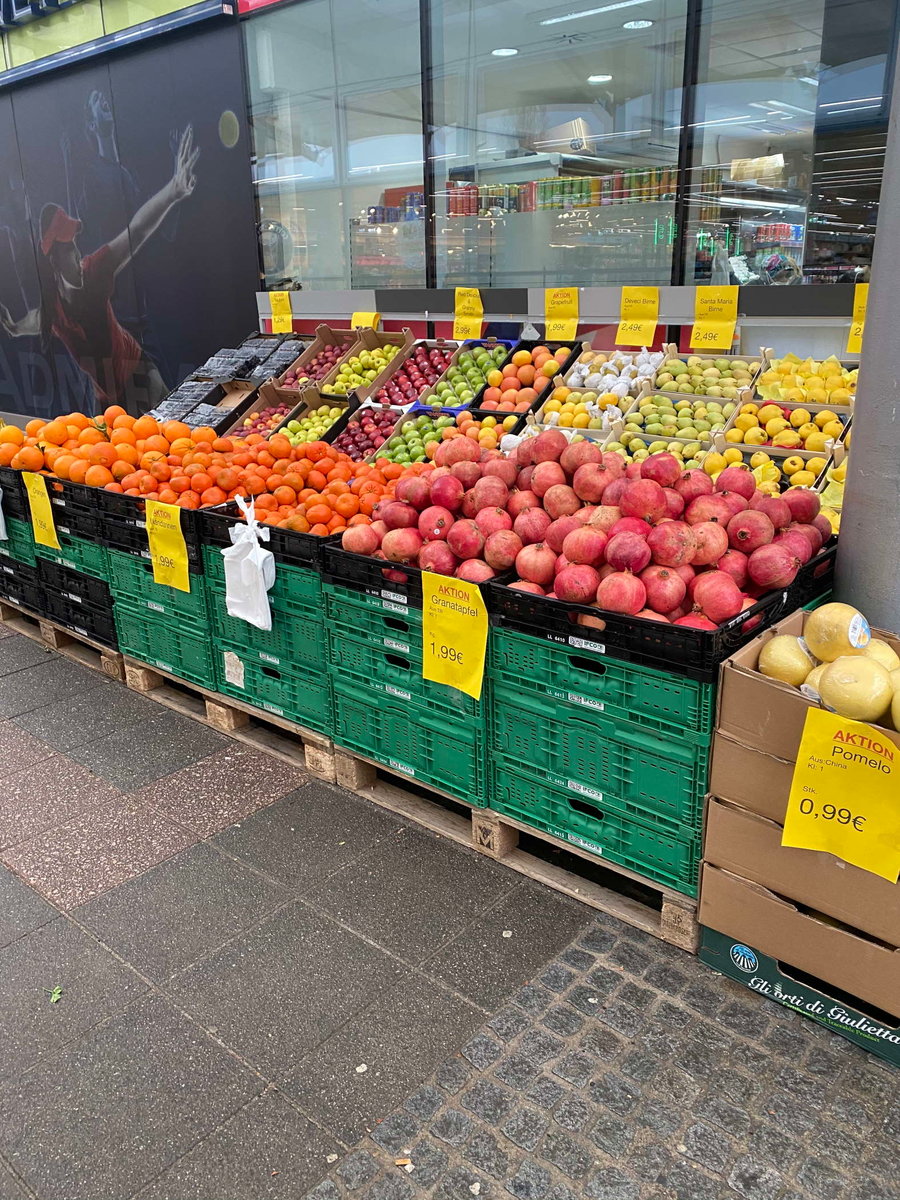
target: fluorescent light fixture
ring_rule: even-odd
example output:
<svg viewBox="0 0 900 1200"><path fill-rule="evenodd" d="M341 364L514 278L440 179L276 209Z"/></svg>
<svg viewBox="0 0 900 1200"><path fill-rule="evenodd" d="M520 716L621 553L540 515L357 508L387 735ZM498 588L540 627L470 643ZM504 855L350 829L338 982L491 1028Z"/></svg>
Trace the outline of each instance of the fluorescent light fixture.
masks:
<svg viewBox="0 0 900 1200"><path fill-rule="evenodd" d="M541 26L549 26L604 13L618 10L649 2L649 0L618 0L618 2L609 4L599 7L573 12L562 16L545 19L539 22Z"/></svg>
<svg viewBox="0 0 900 1200"><path fill-rule="evenodd" d="M868 105L857 105L851 108L835 108L824 115L856 114L863 111L882 108L880 104L870 104Z"/></svg>
<svg viewBox="0 0 900 1200"><path fill-rule="evenodd" d="M623 28L627 30L640 30L649 28L655 23L651 20L633 20L624 23Z"/></svg>
<svg viewBox="0 0 900 1200"><path fill-rule="evenodd" d="M819 81L811 76L803 76L798 78L798 82L803 82L811 86L818 87L819 85Z"/></svg>
<svg viewBox="0 0 900 1200"><path fill-rule="evenodd" d="M492 56L501 57L510 57L518 54L518 49L514 48L498 48L491 51Z"/></svg>
<svg viewBox="0 0 900 1200"><path fill-rule="evenodd" d="M612 76L609 74L595 74L587 77L587 81L589 84L596 85L612 81Z"/></svg>
<svg viewBox="0 0 900 1200"><path fill-rule="evenodd" d="M860 104L883 99L882 95L845 100L834 102L822 103L817 107L824 108L828 108L841 107L852 104Z"/></svg>

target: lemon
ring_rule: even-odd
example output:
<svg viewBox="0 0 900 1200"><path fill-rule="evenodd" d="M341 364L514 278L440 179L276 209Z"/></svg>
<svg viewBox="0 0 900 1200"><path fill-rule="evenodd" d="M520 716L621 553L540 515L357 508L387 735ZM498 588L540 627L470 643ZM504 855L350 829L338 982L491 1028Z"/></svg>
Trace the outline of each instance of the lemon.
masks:
<svg viewBox="0 0 900 1200"><path fill-rule="evenodd" d="M733 447L729 447L724 451L723 456L727 464L731 465L742 461L742 457L741 451Z"/></svg>
<svg viewBox="0 0 900 1200"><path fill-rule="evenodd" d="M741 429L733 428L725 432L725 441L732 443L741 443L744 439L744 433Z"/></svg>
<svg viewBox="0 0 900 1200"><path fill-rule="evenodd" d="M798 456L791 456L784 459L782 463L782 469L787 476L793 476L796 472L804 470L806 461Z"/></svg>
<svg viewBox="0 0 900 1200"><path fill-rule="evenodd" d="M574 419L572 413L561 412L559 417L558 426L561 427L569 428L573 427Z"/></svg>
<svg viewBox="0 0 900 1200"><path fill-rule="evenodd" d="M807 469L803 469L794 473L791 477L790 487L812 487L816 480L816 475Z"/></svg>
<svg viewBox="0 0 900 1200"><path fill-rule="evenodd" d="M586 412L579 412L574 415L572 425L576 428L588 428L590 421L590 415Z"/></svg>
<svg viewBox="0 0 900 1200"><path fill-rule="evenodd" d="M552 399L547 401L544 407L544 413L558 413L561 411L562 405L559 400Z"/></svg>

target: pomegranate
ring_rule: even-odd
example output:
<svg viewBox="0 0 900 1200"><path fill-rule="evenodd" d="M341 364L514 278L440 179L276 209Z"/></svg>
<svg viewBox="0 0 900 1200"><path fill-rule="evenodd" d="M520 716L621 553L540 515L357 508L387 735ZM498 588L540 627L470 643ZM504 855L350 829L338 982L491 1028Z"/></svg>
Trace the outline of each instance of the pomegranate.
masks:
<svg viewBox="0 0 900 1200"><path fill-rule="evenodd" d="M649 535L650 528L645 522L633 517L622 517L612 525L608 531L610 538L622 532L631 532L645 538Z"/></svg>
<svg viewBox="0 0 900 1200"><path fill-rule="evenodd" d="M531 481L534 473L535 467L531 465L521 469L518 473L516 481L516 486L518 490L531 490Z"/></svg>
<svg viewBox="0 0 900 1200"><path fill-rule="evenodd" d="M454 523L454 516L448 509L433 505L423 510L419 517L418 526L419 532L425 542L440 540L445 540L447 533Z"/></svg>
<svg viewBox="0 0 900 1200"><path fill-rule="evenodd" d="M508 488L502 479L492 476L483 476L475 483L472 493L477 506L476 511L491 507L504 507L508 501L510 493Z"/></svg>
<svg viewBox="0 0 900 1200"><path fill-rule="evenodd" d="M687 506L685 513L685 519L688 524L693 525L700 523L713 522L725 526L734 514L727 499L720 494L708 494L696 497Z"/></svg>
<svg viewBox="0 0 900 1200"><path fill-rule="evenodd" d="M640 478L652 480L664 488L671 488L682 475L682 465L676 456L667 452L652 454L640 463Z"/></svg>
<svg viewBox="0 0 900 1200"><path fill-rule="evenodd" d="M509 529L504 529L490 534L485 541L483 554L486 561L491 567L498 571L510 569L514 564L519 551L523 548L523 542L517 533Z"/></svg>
<svg viewBox="0 0 900 1200"><path fill-rule="evenodd" d="M793 530L788 529L775 537L773 544L782 545L804 565L814 556L810 540L800 530L800 526Z"/></svg>
<svg viewBox="0 0 900 1200"><path fill-rule="evenodd" d="M516 464L520 469L534 464L533 453L535 438L528 438L519 443L514 452Z"/></svg>
<svg viewBox="0 0 900 1200"><path fill-rule="evenodd" d="M465 518L470 519L474 519L479 510L474 491L471 489L464 494L461 511L461 515Z"/></svg>
<svg viewBox="0 0 900 1200"><path fill-rule="evenodd" d="M518 471L516 465L507 458L492 459L484 464L482 468L482 477L496 477L506 484L508 488L512 488L516 482Z"/></svg>
<svg viewBox="0 0 900 1200"><path fill-rule="evenodd" d="M750 509L763 512L771 521L776 531L784 528L790 523L792 518L789 507L781 497L769 495L760 491L755 491L750 498L749 505Z"/></svg>
<svg viewBox="0 0 900 1200"><path fill-rule="evenodd" d="M553 580L557 556L549 547L542 543L524 546L516 557L515 568L519 576L527 581L544 585L551 584Z"/></svg>
<svg viewBox="0 0 900 1200"><path fill-rule="evenodd" d="M430 499L434 505L442 507L454 513L460 510L465 490L464 484L457 478L450 473L432 481Z"/></svg>
<svg viewBox="0 0 900 1200"><path fill-rule="evenodd" d="M712 478L699 468L694 468L685 472L674 485L674 489L681 495L687 505L699 496L711 494L714 490Z"/></svg>
<svg viewBox="0 0 900 1200"><path fill-rule="evenodd" d="M756 482L749 468L742 465L729 465L720 472L715 481L715 491L719 493L727 491L735 492L748 501L756 490Z"/></svg>
<svg viewBox="0 0 900 1200"><path fill-rule="evenodd" d="M521 490L512 493L506 506L508 513L514 518L527 508L533 508L540 507L540 500L533 491L527 490Z"/></svg>
<svg viewBox="0 0 900 1200"><path fill-rule="evenodd" d="M476 525L485 538L498 531L512 529L513 519L505 508L496 507L481 509L474 518Z"/></svg>
<svg viewBox="0 0 900 1200"><path fill-rule="evenodd" d="M672 519L678 519L683 514L685 507L685 501L673 488L666 488L664 491L667 509L666 516Z"/></svg>
<svg viewBox="0 0 900 1200"><path fill-rule="evenodd" d="M473 519L464 519L456 521L450 530L446 539L450 548L457 557L463 560L480 558L484 544L484 539Z"/></svg>
<svg viewBox="0 0 900 1200"><path fill-rule="evenodd" d="M815 525L811 524L791 523L787 528L786 532L798 533L804 536L809 542L813 554L817 554L821 548L822 544L822 540L821 533Z"/></svg>
<svg viewBox="0 0 900 1200"><path fill-rule="evenodd" d="M371 555L379 548L380 538L371 525L357 525L348 527L343 533L341 542L342 548L350 552L365 555Z"/></svg>
<svg viewBox="0 0 900 1200"><path fill-rule="evenodd" d="M533 582L524 580L519 580L508 585L511 589L523 591L539 595L545 595L544 589L539 585Z"/></svg>
<svg viewBox="0 0 900 1200"><path fill-rule="evenodd" d="M607 544L607 537L602 531L586 526L581 526L568 533L563 542L562 551L569 561L576 564L585 564L596 567L602 564L604 554Z"/></svg>
<svg viewBox="0 0 900 1200"><path fill-rule="evenodd" d="M604 489L604 498L603 503L607 506L619 506L622 495L629 482L624 475L614 478L612 483L608 487Z"/></svg>
<svg viewBox="0 0 900 1200"><path fill-rule="evenodd" d="M532 460L535 464L548 461L558 461L568 445L568 439L558 430L549 429L540 433L533 439Z"/></svg>
<svg viewBox="0 0 900 1200"><path fill-rule="evenodd" d="M614 573L614 568L610 564L606 563L599 568L598 573L601 580L610 574Z"/></svg>
<svg viewBox="0 0 900 1200"><path fill-rule="evenodd" d="M565 484L567 480L566 474L561 465L555 461L546 461L538 464L533 471L530 486L537 496L543 497L552 486L559 484Z"/></svg>
<svg viewBox="0 0 900 1200"><path fill-rule="evenodd" d="M717 561L723 556L729 545L727 532L723 525L710 521L705 521L692 526L692 530L695 540L695 547L692 563L695 567L708 565Z"/></svg>
<svg viewBox="0 0 900 1200"><path fill-rule="evenodd" d="M746 498L739 493L732 491L723 491L715 494L727 503L729 509L732 516L748 509L749 503Z"/></svg>
<svg viewBox="0 0 900 1200"><path fill-rule="evenodd" d="M545 541L557 553L561 552L565 537L574 530L581 527L580 513L561 517L551 523L546 530Z"/></svg>
<svg viewBox="0 0 900 1200"><path fill-rule="evenodd" d="M646 538L654 563L665 566L676 567L692 562L696 547L696 540L691 526L684 522L673 520L662 523L651 529Z"/></svg>
<svg viewBox="0 0 900 1200"><path fill-rule="evenodd" d="M622 510L610 504L602 504L591 515L590 523L596 529L602 529L604 533L609 533L616 521L620 520L622 516Z"/></svg>
<svg viewBox="0 0 900 1200"><path fill-rule="evenodd" d="M571 564L555 575L554 590L557 598L572 603L587 604L595 599L600 580L597 572L593 567L583 564Z"/></svg>
<svg viewBox="0 0 900 1200"><path fill-rule="evenodd" d="M564 554L561 553L557 556L553 574L557 575L566 568L571 565L572 565L570 561Z"/></svg>
<svg viewBox="0 0 900 1200"><path fill-rule="evenodd" d="M414 563L423 544L421 536L416 528L401 527L389 530L385 535L381 548L386 559L394 562L405 563Z"/></svg>
<svg viewBox="0 0 900 1200"><path fill-rule="evenodd" d="M419 518L419 512L410 505L397 501L389 501L383 508L379 505L379 516L390 531L405 528L411 528L417 526Z"/></svg>
<svg viewBox="0 0 900 1200"><path fill-rule="evenodd" d="M471 489L481 476L481 467L479 463L473 461L465 460L453 464L450 469L451 474L462 482L466 490Z"/></svg>
<svg viewBox="0 0 900 1200"><path fill-rule="evenodd" d="M418 564L422 569L445 575L453 575L458 565L459 561L448 545L446 541L431 541L424 545L419 553Z"/></svg>
<svg viewBox="0 0 900 1200"><path fill-rule="evenodd" d="M524 544L535 544L543 541L544 536L551 524L551 519L547 512L540 508L529 508L522 511L514 520L513 528Z"/></svg>
<svg viewBox="0 0 900 1200"><path fill-rule="evenodd" d="M639 460L635 460L625 466L625 478L630 481L631 480L639 479L641 476Z"/></svg>
<svg viewBox="0 0 900 1200"><path fill-rule="evenodd" d="M556 484L547 491L543 498L543 507L553 520L565 515L571 515L581 507L581 502L571 487L565 484Z"/></svg>
<svg viewBox="0 0 900 1200"><path fill-rule="evenodd" d="M645 568L640 574L640 578L646 589L647 604L654 613L667 614L680 605L686 596L686 587L684 582L674 569L660 565L652 565Z"/></svg>
<svg viewBox="0 0 900 1200"><path fill-rule="evenodd" d="M789 506L793 521L803 524L811 523L818 514L820 509L820 498L818 493L808 488L796 487L790 487L781 497Z"/></svg>
<svg viewBox="0 0 900 1200"><path fill-rule="evenodd" d="M435 461L437 461L438 454L442 454L442 461L437 464L451 466L466 461L477 463L480 457L480 447L474 439L463 437L457 437L446 442L442 442L435 454Z"/></svg>
<svg viewBox="0 0 900 1200"><path fill-rule="evenodd" d="M747 632L751 631L761 624L762 616L758 615L746 621L742 624L742 631ZM757 601L749 596L745 596L742 606L742 612L754 607Z"/></svg>
<svg viewBox="0 0 900 1200"><path fill-rule="evenodd" d="M496 573L487 563L480 559L471 559L461 563L455 573L456 577L470 582L481 583L495 577Z"/></svg>
<svg viewBox="0 0 900 1200"><path fill-rule="evenodd" d="M601 580L597 590L597 603L600 608L612 612L634 615L646 606L646 590L642 581L630 572L613 572Z"/></svg>
<svg viewBox="0 0 900 1200"><path fill-rule="evenodd" d="M629 482L623 492L619 505L623 515L636 517L653 524L666 514L667 509L664 491L658 483L648 479L639 479Z"/></svg>
<svg viewBox="0 0 900 1200"><path fill-rule="evenodd" d="M794 556L786 546L771 544L759 548L750 555L748 565L749 576L753 583L765 590L788 586L795 578L800 565L800 560Z"/></svg>
<svg viewBox="0 0 900 1200"><path fill-rule="evenodd" d="M609 469L613 474L614 478L619 478L625 476L626 464L621 455L614 451L607 451L602 454L603 465Z"/></svg>
<svg viewBox="0 0 900 1200"><path fill-rule="evenodd" d="M736 549L729 549L716 564L716 569L730 575L739 588L743 590L748 578L748 561L746 553Z"/></svg>
<svg viewBox="0 0 900 1200"><path fill-rule="evenodd" d="M651 550L647 540L640 535L626 531L617 534L610 539L606 549L606 558L608 563L613 566L616 571L631 571L635 573L639 572L650 563Z"/></svg>
<svg viewBox="0 0 900 1200"><path fill-rule="evenodd" d="M568 443L559 460L561 466L566 473L567 477L571 478L579 467L589 464L598 464L602 462L602 453L594 443L584 440L585 441Z"/></svg>
<svg viewBox="0 0 900 1200"><path fill-rule="evenodd" d="M705 630L714 630L718 627L705 616L698 612L692 612L675 620L673 623L678 626L687 627Z"/></svg>
<svg viewBox="0 0 900 1200"><path fill-rule="evenodd" d="M696 577L696 572L693 566L689 564L682 564L674 568L676 572L680 577L685 582L686 586Z"/></svg>
<svg viewBox="0 0 900 1200"><path fill-rule="evenodd" d="M831 523L828 517L821 513L814 518L812 523L819 531L822 537L822 544L824 545L828 543L833 535Z"/></svg>
<svg viewBox="0 0 900 1200"><path fill-rule="evenodd" d="M427 476L402 476L397 482L395 493L395 498L399 501L410 504L420 512L428 506L430 494L430 481Z"/></svg>
<svg viewBox="0 0 900 1200"><path fill-rule="evenodd" d="M593 505L584 505L572 515L580 524L586 525L591 523L592 518L600 511L599 506Z"/></svg>
<svg viewBox="0 0 900 1200"><path fill-rule="evenodd" d="M695 608L715 624L720 624L741 612L743 597L740 589L730 576L721 571L711 571L698 577L693 596Z"/></svg>
<svg viewBox="0 0 900 1200"><path fill-rule="evenodd" d="M669 619L668 615L664 615L656 612L650 608L645 608L638 612L635 616L640 619L654 620L658 622L669 623Z"/></svg>
<svg viewBox="0 0 900 1200"><path fill-rule="evenodd" d="M387 531L387 527L384 522L380 520L372 521L371 528L378 536L379 547L384 536Z"/></svg>
<svg viewBox="0 0 900 1200"><path fill-rule="evenodd" d="M730 546L748 555L758 548L771 542L775 534L775 528L769 517L763 511L748 509L732 517L726 527Z"/></svg>
<svg viewBox="0 0 900 1200"><path fill-rule="evenodd" d="M616 480L611 471L604 466L589 462L578 467L574 473L571 486L579 498L589 503L600 503L605 490Z"/></svg>

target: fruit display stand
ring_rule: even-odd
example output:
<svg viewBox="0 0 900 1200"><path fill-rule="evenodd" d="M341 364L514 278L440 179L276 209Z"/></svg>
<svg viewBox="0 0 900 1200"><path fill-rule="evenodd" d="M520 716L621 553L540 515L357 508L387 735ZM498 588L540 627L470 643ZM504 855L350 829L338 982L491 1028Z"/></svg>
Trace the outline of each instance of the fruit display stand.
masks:
<svg viewBox="0 0 900 1200"><path fill-rule="evenodd" d="M720 399L736 399L727 392L740 393L748 389L754 390L763 374L770 369L771 350L761 348L757 360L730 354L712 355L689 354L680 355L675 344L667 344L664 348L665 357L649 384L652 389L674 398L684 398L688 395L698 395ZM678 379L683 379L683 385L676 385ZM724 384L719 382L723 377L727 380Z"/></svg>

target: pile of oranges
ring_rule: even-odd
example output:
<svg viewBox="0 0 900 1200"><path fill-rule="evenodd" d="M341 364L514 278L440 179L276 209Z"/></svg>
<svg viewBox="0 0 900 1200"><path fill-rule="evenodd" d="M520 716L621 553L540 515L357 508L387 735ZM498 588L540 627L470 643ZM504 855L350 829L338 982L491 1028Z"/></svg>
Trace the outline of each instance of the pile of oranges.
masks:
<svg viewBox="0 0 900 1200"><path fill-rule="evenodd" d="M149 416L134 417L115 405L93 420L78 412L51 421L31 420L24 431L14 426L0 427L0 466L41 473L106 491L155 500L193 510L221 504L238 496L253 498L257 519L267 524L319 535L341 532L351 524L370 523L377 500L393 493L393 481L404 472L403 466L382 461L380 465L355 462L326 442L292 444L283 436L219 437L211 427L192 428L177 421L159 423Z"/></svg>

